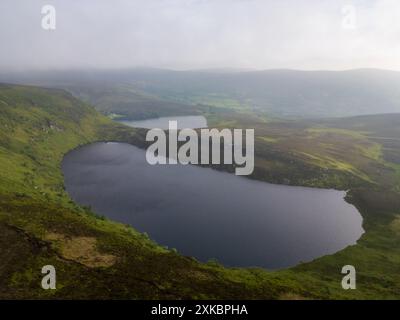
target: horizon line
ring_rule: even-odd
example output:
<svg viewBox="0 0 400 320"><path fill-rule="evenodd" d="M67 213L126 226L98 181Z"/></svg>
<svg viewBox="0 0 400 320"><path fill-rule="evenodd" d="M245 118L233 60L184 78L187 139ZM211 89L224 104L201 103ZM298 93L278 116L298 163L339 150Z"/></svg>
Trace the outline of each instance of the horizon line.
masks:
<svg viewBox="0 0 400 320"><path fill-rule="evenodd" d="M5 70L0 69L0 73L5 74L31 73L62 72L96 72L135 71L140 70L151 71L182 72L227 73L251 73L262 72L279 71L302 72L338 72L361 71L377 71L400 72L400 70L375 67L362 67L356 68L334 69L318 69L284 68L260 68L262 69L239 67L226 67L204 68L197 68L179 69L148 66L133 66L129 67L82 67L60 68L40 68Z"/></svg>

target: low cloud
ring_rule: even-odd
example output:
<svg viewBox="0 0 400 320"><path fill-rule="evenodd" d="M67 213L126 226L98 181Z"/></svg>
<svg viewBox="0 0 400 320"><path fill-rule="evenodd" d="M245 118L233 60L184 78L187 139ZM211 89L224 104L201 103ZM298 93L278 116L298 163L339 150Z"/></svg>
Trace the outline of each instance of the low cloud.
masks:
<svg viewBox="0 0 400 320"><path fill-rule="evenodd" d="M80 1L2 0L0 4L0 70L11 70L85 68L118 68L146 66L180 69L219 68L229 67L262 69L275 68L316 69L343 69L369 67L400 70L400 2L396 0L331 1L303 0L296 1L242 0L90 0ZM57 27L55 31L44 31L41 26L41 9L46 3L56 7ZM355 9L354 29L343 27L343 20L348 11L343 12L343 8L350 5Z"/></svg>

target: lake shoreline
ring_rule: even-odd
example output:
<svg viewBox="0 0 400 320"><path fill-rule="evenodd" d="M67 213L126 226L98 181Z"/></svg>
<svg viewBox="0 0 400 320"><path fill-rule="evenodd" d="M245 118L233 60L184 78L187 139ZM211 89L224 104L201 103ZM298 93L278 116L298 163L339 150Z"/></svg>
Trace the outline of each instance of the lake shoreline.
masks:
<svg viewBox="0 0 400 320"><path fill-rule="evenodd" d="M260 180L248 179L244 179L247 180L250 185L252 185L256 182L257 188L275 187L274 188L285 190L289 190L286 188L291 188L299 190L301 189L304 192L308 191L311 192L318 192L317 190L323 194L324 192L331 191L336 192L340 192L340 195L343 201L344 202L350 205L353 205L347 200L349 200L348 193L345 191L340 190L328 189L314 188L306 186L290 186L279 184L275 184L268 182L267 182ZM138 224L130 223L133 227L141 232L146 232L149 230L138 228ZM349 245L356 244L359 239L365 231L364 232L364 228L359 235L356 240L348 244ZM143 149L128 143L122 143L127 145L128 146L133 146L134 148L138 148L138 150L143 150ZM331 254L339 251L345 248L346 247L342 247L338 250L332 252L328 252L327 254ZM215 172L218 172L222 174L227 174L227 172L224 172L220 170L215 170ZM202 175L206 175L210 173L208 173L204 171L200 174ZM231 174L227 175L231 177L240 178ZM240 266L235 265L235 267L248 267L248 265ZM301 261L312 261L308 259L306 259L301 259ZM282 267L284 268L291 267L295 265L297 265L297 262L296 264L289 266ZM111 141L103 141L102 143L106 144ZM267 266L267 269L282 269L280 268L268 268ZM226 264L228 263L221 262L225 265L233 265L231 264ZM157 243L160 243L159 239L155 239ZM361 214L357 209L357 213L362 217ZM108 214L104 212L100 212L102 214L106 214L108 217ZM196 170L198 170L197 166L190 166L196 168ZM235 180L235 184L239 182L239 180ZM116 221L122 222L125 223L124 221L121 221L117 219ZM119 143L116 141L112 141L114 142L118 145ZM184 255L189 255L185 252L183 252ZM363 221L361 217L361 223L362 225ZM236 239L232 237L232 241ZM112 218L111 216L111 220L116 220ZM238 202L236 205L240 205ZM161 242L162 243L166 243L162 241ZM245 213L245 208L244 211ZM336 222L331 222L334 223ZM151 236L151 231L150 234Z"/></svg>

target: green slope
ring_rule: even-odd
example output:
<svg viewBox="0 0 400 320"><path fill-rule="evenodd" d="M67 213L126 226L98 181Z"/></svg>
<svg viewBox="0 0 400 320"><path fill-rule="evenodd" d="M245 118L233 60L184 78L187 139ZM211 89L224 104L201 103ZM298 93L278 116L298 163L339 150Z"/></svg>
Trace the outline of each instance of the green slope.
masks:
<svg viewBox="0 0 400 320"><path fill-rule="evenodd" d="M277 295L276 288L265 288L254 281L257 289L248 284L246 278L252 272L243 272L241 281L226 275L219 265L202 265L193 259L180 256L172 250L167 250L155 244L144 234L140 234L133 229L124 225L107 221L74 204L63 189L63 179L60 165L63 155L68 151L82 144L118 136L135 140L136 134L133 130L115 124L63 91L41 89L29 87L2 85L0 89L0 142L0 298L46 298L50 296L57 298L183 298L262 297L269 298ZM41 290L41 267L51 263L57 268L58 289L54 291Z"/></svg>
<svg viewBox="0 0 400 320"><path fill-rule="evenodd" d="M227 269L216 263L201 264L194 259L181 256L173 250L162 248L131 227L109 221L72 202L64 190L60 165L64 153L80 145L99 140L120 140L143 146L143 133L114 123L64 91L20 86L0 85L0 298L123 298L134 299L221 298L225 299L248 298L252 299L307 298L400 298L400 235L399 220L400 206L395 179L390 179L396 172L396 164L382 157L376 147L369 148L372 138L359 132L343 137L343 130L355 130L342 128L332 134L332 123L327 123L315 130L315 123L290 124L286 123L262 124L246 123L259 126L257 132L267 139L259 139L256 179L283 182L288 176L291 184L348 187L353 189L349 198L361 211L364 217L364 227L367 231L358 244L333 255L283 271L271 272L260 269ZM346 264L354 264L359 272L358 289L354 291L341 290L341 267ZM41 267L50 263L57 268L58 290L45 291L41 289ZM324 176L320 176L322 161L314 157L329 159L331 168L323 168ZM272 177L266 174L271 167L275 173ZM390 148L380 144L384 154ZM242 119L231 119L238 122L247 123ZM348 152L350 146L359 151ZM397 153L391 150L391 160ZM290 152L296 145L297 153ZM289 135L291 129L298 134ZM274 145L273 153L269 148Z"/></svg>
<svg viewBox="0 0 400 320"><path fill-rule="evenodd" d="M320 71L276 70L232 72L222 70L188 71L179 71L141 68L128 70L65 71L31 72L24 74L7 75L7 81L14 81L67 88L95 106L99 110L117 113L122 112L131 117L143 117L166 114L173 115L185 113L192 105L198 108L198 104L230 109L243 112L256 112L261 115L280 117L301 118L340 117L359 115L400 112L400 72L375 69L359 69L343 71ZM143 109L144 105L154 110ZM0 75L0 80L6 78Z"/></svg>

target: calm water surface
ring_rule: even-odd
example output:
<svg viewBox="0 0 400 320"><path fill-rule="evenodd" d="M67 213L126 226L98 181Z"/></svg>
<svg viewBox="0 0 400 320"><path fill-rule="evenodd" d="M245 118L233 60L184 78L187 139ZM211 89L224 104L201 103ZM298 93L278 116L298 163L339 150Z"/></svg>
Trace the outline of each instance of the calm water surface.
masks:
<svg viewBox="0 0 400 320"><path fill-rule="evenodd" d="M155 118L144 120L135 121L125 120L119 121L119 122L132 127L141 128L146 128L151 129L153 128L168 129L169 121L177 121L178 125L178 129L191 128L191 129L202 128L207 128L207 119L203 116L174 116L172 117L165 117Z"/></svg>
<svg viewBox="0 0 400 320"><path fill-rule="evenodd" d="M345 193L340 191L276 185L256 181L206 168L178 165L150 166L145 159L145 151L131 145L120 143L96 143L75 150L66 155L63 162L63 169L67 191L76 202L83 205L91 205L94 211L116 221L130 224L140 231L148 233L150 237L159 243L178 250L182 254L195 257L203 262L213 258L228 266L259 266L273 269L292 266L302 261L308 261L320 256L333 253L355 243L363 233L361 216L355 207L344 201Z"/></svg>

